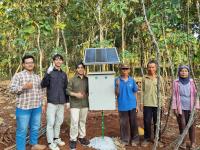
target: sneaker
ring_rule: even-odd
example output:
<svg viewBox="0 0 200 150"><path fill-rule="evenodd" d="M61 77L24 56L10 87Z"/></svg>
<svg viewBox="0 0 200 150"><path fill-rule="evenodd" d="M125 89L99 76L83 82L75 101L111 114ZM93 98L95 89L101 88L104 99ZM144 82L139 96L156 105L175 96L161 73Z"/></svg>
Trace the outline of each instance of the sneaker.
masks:
<svg viewBox="0 0 200 150"><path fill-rule="evenodd" d="M56 143L53 143L49 144L49 149L52 150L60 150L60 149L57 145Z"/></svg>
<svg viewBox="0 0 200 150"><path fill-rule="evenodd" d="M158 143L158 147L161 148L165 147L164 146L164 144L163 143L159 141Z"/></svg>
<svg viewBox="0 0 200 150"><path fill-rule="evenodd" d="M121 142L123 146L128 146L129 144L129 142L123 141L121 141Z"/></svg>
<svg viewBox="0 0 200 150"><path fill-rule="evenodd" d="M90 141L88 139L84 138L78 138L79 142L83 145L86 146L90 144Z"/></svg>
<svg viewBox="0 0 200 150"><path fill-rule="evenodd" d="M150 142L146 140L144 140L141 144L142 147L146 147L149 146Z"/></svg>
<svg viewBox="0 0 200 150"><path fill-rule="evenodd" d="M57 138L59 139L54 140L54 144L55 143L59 146L64 146L65 144L65 142L60 139L62 138Z"/></svg>
<svg viewBox="0 0 200 150"><path fill-rule="evenodd" d="M46 147L46 145L44 145L36 144L37 145L33 145L31 148L31 150L44 150Z"/></svg>
<svg viewBox="0 0 200 150"><path fill-rule="evenodd" d="M191 143L190 150L195 150L197 148L195 143L193 143L192 145Z"/></svg>
<svg viewBox="0 0 200 150"><path fill-rule="evenodd" d="M132 140L131 145L134 147L139 145L139 140Z"/></svg>
<svg viewBox="0 0 200 150"><path fill-rule="evenodd" d="M70 141L69 146L70 144L70 150L75 150L76 148L76 143L78 142L74 141Z"/></svg>

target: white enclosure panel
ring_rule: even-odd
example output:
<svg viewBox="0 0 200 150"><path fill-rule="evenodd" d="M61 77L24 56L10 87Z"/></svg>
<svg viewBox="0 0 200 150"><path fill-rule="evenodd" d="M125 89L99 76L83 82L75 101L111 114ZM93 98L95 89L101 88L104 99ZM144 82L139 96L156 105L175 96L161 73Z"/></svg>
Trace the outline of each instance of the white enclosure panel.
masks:
<svg viewBox="0 0 200 150"><path fill-rule="evenodd" d="M94 73L88 74L89 84L89 106L90 110L115 110L116 108L115 97L114 80L114 72L100 72L98 73Z"/></svg>

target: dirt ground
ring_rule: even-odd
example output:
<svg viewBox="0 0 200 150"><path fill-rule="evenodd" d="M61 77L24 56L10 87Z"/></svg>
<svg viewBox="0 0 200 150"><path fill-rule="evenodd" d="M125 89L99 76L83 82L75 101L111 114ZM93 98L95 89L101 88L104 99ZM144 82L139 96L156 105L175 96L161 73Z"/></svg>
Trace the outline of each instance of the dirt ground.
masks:
<svg viewBox="0 0 200 150"><path fill-rule="evenodd" d="M16 127L15 118L15 100L14 96L9 93L7 89L7 87L9 83L9 81L3 81L5 82L0 82L0 150L2 150L14 144L15 142L15 125ZM117 111L105 111L105 136L114 137L119 137L119 120ZM89 112L88 116L87 125L87 138L90 139L94 137L98 137L101 136L101 112L95 112L91 111L93 112ZM165 131L162 135L161 140L164 145L164 148L159 148L161 149L165 149L169 147L172 142L174 142L178 135L178 127L175 119L172 114L168 122L168 126ZM70 111L66 110L65 115L65 119L61 129L61 137L66 143L65 147L61 147L61 150L68 150L69 148L69 112ZM200 118L198 118L196 122L196 143L199 147L200 145ZM136 147L127 146L125 149L128 150L148 150L152 149L153 143L149 146L150 147L144 148L140 146ZM138 115L138 123L140 127L143 127L142 118L142 114L141 111ZM47 144L45 135L42 135L40 139L39 138L39 143L48 145ZM84 147L79 144L77 150L92 150L92 148ZM162 126L164 126L166 118L166 116L165 115L162 119ZM45 115L44 115L42 120L43 120L42 126L45 126ZM27 150L31 147L27 145ZM141 135L141 142L143 137ZM169 148L172 149L174 148Z"/></svg>

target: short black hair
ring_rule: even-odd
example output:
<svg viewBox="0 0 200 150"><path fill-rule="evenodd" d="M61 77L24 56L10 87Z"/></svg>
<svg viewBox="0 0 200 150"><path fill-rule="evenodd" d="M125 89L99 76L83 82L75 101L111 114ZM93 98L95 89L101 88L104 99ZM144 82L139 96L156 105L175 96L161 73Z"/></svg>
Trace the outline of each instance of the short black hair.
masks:
<svg viewBox="0 0 200 150"><path fill-rule="evenodd" d="M56 54L52 57L53 61L57 59L58 58L62 60L63 61L64 60L62 55L58 54Z"/></svg>
<svg viewBox="0 0 200 150"><path fill-rule="evenodd" d="M31 58L32 58L34 63L35 59L32 55L24 55L22 58L22 63L25 63L25 60Z"/></svg>
<svg viewBox="0 0 200 150"><path fill-rule="evenodd" d="M85 66L82 61L80 63L79 61L76 65L76 69L80 66L78 65L82 65L85 70Z"/></svg>
<svg viewBox="0 0 200 150"><path fill-rule="evenodd" d="M148 69L148 65L151 64L155 64L157 67L158 64L156 60L151 60L147 63L147 67Z"/></svg>

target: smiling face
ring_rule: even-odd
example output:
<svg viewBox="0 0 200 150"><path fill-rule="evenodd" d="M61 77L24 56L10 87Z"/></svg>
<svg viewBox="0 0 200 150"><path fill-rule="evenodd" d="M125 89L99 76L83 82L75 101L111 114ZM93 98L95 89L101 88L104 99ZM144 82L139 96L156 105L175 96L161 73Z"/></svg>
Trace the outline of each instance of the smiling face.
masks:
<svg viewBox="0 0 200 150"><path fill-rule="evenodd" d="M184 68L180 70L180 77L183 78L188 78L189 74L189 73L188 69Z"/></svg>
<svg viewBox="0 0 200 150"><path fill-rule="evenodd" d="M78 65L76 70L79 75L84 75L85 71L85 69L83 65L81 64Z"/></svg>
<svg viewBox="0 0 200 150"><path fill-rule="evenodd" d="M34 60L32 58L29 58L25 59L23 64L22 64L25 70L29 71L33 71L34 67Z"/></svg>
<svg viewBox="0 0 200 150"><path fill-rule="evenodd" d="M60 68L63 63L63 60L61 58L57 57L53 62L56 68Z"/></svg>

